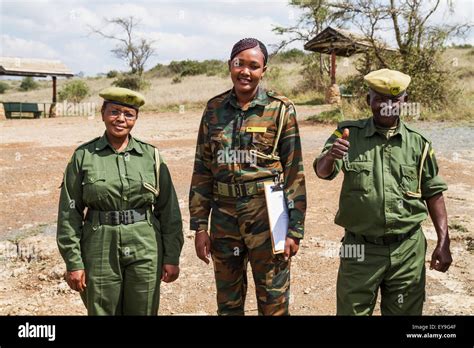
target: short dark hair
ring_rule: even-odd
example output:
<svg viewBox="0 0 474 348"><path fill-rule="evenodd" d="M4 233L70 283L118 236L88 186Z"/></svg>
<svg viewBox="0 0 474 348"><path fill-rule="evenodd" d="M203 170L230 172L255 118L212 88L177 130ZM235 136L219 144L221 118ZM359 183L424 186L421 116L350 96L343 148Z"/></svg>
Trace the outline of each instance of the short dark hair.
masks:
<svg viewBox="0 0 474 348"><path fill-rule="evenodd" d="M246 38L239 40L233 47L231 53L230 59L232 60L236 55L245 50L248 49L258 46L262 52L264 56L264 65L268 64L267 63L268 57L268 53L265 45L260 41L254 38Z"/></svg>

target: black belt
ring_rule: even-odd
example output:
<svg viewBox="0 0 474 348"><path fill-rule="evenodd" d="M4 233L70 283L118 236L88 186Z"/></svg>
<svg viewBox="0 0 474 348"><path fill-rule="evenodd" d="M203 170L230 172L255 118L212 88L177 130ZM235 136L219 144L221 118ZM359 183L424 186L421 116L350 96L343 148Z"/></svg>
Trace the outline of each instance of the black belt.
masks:
<svg viewBox="0 0 474 348"><path fill-rule="evenodd" d="M93 210L89 209L85 218L92 223L94 215L98 215L98 220L101 225L118 225L122 224L126 225L135 223L136 222L143 221L147 219L147 208L143 208L139 209L135 209L119 211L103 211Z"/></svg>
<svg viewBox="0 0 474 348"><path fill-rule="evenodd" d="M416 228L411 231L404 234L394 234L386 235L379 237L359 235L349 231L347 231L351 236L355 238L359 237L363 239L365 242L378 245L388 245L401 242L409 238L419 231L419 228Z"/></svg>

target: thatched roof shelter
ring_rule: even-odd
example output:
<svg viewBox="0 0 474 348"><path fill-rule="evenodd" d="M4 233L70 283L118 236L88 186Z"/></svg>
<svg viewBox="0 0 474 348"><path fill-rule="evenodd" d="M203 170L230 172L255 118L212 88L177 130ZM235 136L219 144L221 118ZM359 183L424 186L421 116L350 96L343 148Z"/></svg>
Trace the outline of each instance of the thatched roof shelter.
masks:
<svg viewBox="0 0 474 348"><path fill-rule="evenodd" d="M73 77L74 75L68 67L58 60L33 59L29 58L4 57L0 57L0 75L17 76L44 77L51 76L53 83L52 104L49 113L50 117L55 115L55 104L57 100L56 85L57 76L69 77Z"/></svg>
<svg viewBox="0 0 474 348"><path fill-rule="evenodd" d="M336 84L336 56L348 57L357 53L362 53L374 47L374 44L381 49L395 52L397 50L379 41L375 41L373 45L370 39L361 35L343 29L335 28L328 26L304 45L304 49L307 50L331 55L331 68L330 72L331 80L331 85L328 89L326 95L326 103L340 102L341 97L339 88Z"/></svg>
<svg viewBox="0 0 474 348"><path fill-rule="evenodd" d="M361 35L343 29L327 27L304 45L304 49L307 50L327 54L333 53L337 56L341 56L348 57L354 54L364 52L373 46L369 39ZM396 51L396 49L390 47L378 41L375 43L385 50Z"/></svg>
<svg viewBox="0 0 474 348"><path fill-rule="evenodd" d="M64 65L61 61L57 60L32 59L28 58L0 57L0 75L19 76L45 77L50 76L60 76L71 77L75 75Z"/></svg>

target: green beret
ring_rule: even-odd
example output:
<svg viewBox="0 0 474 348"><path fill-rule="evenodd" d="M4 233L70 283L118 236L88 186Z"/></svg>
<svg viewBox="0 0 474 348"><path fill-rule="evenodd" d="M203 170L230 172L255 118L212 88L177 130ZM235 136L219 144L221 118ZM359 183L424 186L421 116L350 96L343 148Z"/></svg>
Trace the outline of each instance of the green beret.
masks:
<svg viewBox="0 0 474 348"><path fill-rule="evenodd" d="M397 96L403 93L407 88L411 81L411 77L401 72L395 70L385 69L382 69L371 72L364 76L364 80L371 89L381 94L391 96Z"/></svg>
<svg viewBox="0 0 474 348"><path fill-rule="evenodd" d="M108 87L99 92L99 96L103 98L106 101L122 105L131 107L137 109L146 103L143 95L135 91L126 88L116 87Z"/></svg>

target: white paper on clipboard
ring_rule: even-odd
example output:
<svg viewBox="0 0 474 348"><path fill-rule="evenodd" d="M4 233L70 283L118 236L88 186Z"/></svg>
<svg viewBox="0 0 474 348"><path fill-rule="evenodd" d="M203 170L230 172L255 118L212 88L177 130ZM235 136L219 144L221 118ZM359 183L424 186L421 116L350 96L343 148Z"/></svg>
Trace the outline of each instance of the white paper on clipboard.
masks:
<svg viewBox="0 0 474 348"><path fill-rule="evenodd" d="M267 208L272 239L273 250L274 254L283 253L288 229L289 219L287 206L283 190L281 189L274 190L275 184L274 182L266 182L264 185Z"/></svg>

